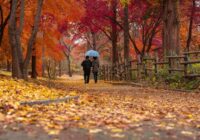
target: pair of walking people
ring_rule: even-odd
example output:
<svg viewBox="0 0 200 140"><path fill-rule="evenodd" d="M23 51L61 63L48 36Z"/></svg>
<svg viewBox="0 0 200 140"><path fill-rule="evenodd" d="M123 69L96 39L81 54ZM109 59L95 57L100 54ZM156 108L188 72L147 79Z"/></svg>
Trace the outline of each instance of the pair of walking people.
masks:
<svg viewBox="0 0 200 140"><path fill-rule="evenodd" d="M92 69L93 74L95 83L97 83L98 77L99 63L98 59L96 58L98 57L94 57L92 58L94 59L90 60L89 56L86 56L85 60L83 61L81 65L82 65L84 73L84 80L86 84L89 83L91 70Z"/></svg>

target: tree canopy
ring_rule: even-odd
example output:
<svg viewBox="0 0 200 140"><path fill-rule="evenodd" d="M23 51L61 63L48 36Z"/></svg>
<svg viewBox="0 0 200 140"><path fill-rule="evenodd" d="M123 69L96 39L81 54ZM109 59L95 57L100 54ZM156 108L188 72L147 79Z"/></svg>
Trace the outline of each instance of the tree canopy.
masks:
<svg viewBox="0 0 200 140"><path fill-rule="evenodd" d="M111 63L107 60L112 60L113 64L121 61L130 60L139 56L142 58L146 55L154 52L159 49L159 56L163 57L167 55L178 55L180 52L199 49L200 19L200 0L187 1L161 0L67 0L59 0L54 1L42 0L34 1L36 0L0 0L0 52L2 53L1 58L2 63L12 64L13 77L27 78L28 68L31 63L31 56L36 56L37 60L36 64L37 73L41 74L45 61L50 59L59 62L66 59L65 53L70 51L69 60L77 60L83 58L85 50L94 49L101 53L102 60L106 63Z"/></svg>

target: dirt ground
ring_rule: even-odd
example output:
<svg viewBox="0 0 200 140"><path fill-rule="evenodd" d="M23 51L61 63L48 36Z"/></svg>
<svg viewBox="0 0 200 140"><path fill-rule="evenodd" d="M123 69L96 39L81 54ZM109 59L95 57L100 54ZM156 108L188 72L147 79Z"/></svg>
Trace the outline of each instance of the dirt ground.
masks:
<svg viewBox="0 0 200 140"><path fill-rule="evenodd" d="M0 126L0 140L144 140L148 139L157 140L191 140L200 140L200 93L190 93L178 92L141 87L113 85L102 81L98 84L94 84L92 80L89 85L85 85L81 82L82 78L80 75L73 78L65 77L64 76L60 82L51 83L51 88L69 91L76 91L81 95L87 93L87 100L92 100L83 106L75 107L73 109L81 119L75 122L64 123L62 129L59 134L54 135L50 135L44 131L43 127L36 124L12 123ZM83 123L86 127L80 127L77 123ZM91 120L96 123L91 126ZM62 116L68 115L63 112L62 111ZM45 84L42 81L37 84ZM131 119L135 119L135 121L130 121ZM97 124L101 122L101 125ZM116 126L113 128L110 126Z"/></svg>

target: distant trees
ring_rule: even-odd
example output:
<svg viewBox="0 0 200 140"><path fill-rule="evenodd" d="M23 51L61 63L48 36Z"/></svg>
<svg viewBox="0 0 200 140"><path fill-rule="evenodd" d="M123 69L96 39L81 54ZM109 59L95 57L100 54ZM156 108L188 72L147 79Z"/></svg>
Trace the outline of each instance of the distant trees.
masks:
<svg viewBox="0 0 200 140"><path fill-rule="evenodd" d="M191 42L192 42L193 29L195 22L196 19L196 22L200 22L200 0L192 0L189 5L190 5L189 7L189 11L187 12L191 13L189 15L189 25L187 39L186 47L186 51L190 51ZM197 26L199 26L198 24Z"/></svg>
<svg viewBox="0 0 200 140"><path fill-rule="evenodd" d="M138 55L142 60L146 54L150 53L154 49L159 49L164 50L164 55L178 55L183 50L189 51L194 44L198 46L198 32L195 28L199 25L200 20L199 10L200 4L199 0L184 1L176 0L104 0L86 0L82 1L72 0L67 1L63 0L48 1L40 0L31 0L27 1L23 0L0 0L0 53L4 54L0 59L7 63L8 70L12 63L12 73L13 77L27 79L29 66L32 66L32 77L35 78L41 64L44 74L45 62L50 60L61 61L66 54L69 63L70 61L69 54L63 53L63 49L59 48L60 42L60 38L68 38L69 41L74 42L78 40L82 46L86 46L85 49L79 47L76 49L85 50L94 49L101 52L101 56L106 56L110 63L116 64L120 61L127 61ZM70 34L73 38L67 37L70 30ZM68 67L70 68L70 63Z"/></svg>
<svg viewBox="0 0 200 140"><path fill-rule="evenodd" d="M0 3L0 36L1 41L3 37L3 34L8 22L8 27L9 43L11 47L10 53L12 57L12 76L15 78L24 79L28 79L28 72L30 65L32 68L32 78L36 78L39 69L38 64L43 66L43 72L44 70L44 65L45 61L44 57L52 57L56 61L62 59L62 50L58 47L59 41L60 36L66 36L61 32L59 30L59 24L62 22L73 22L79 19L84 13L83 8L80 7L78 2L74 0L70 0L67 2L64 0L59 0L59 4L54 4L50 1L38 0L37 1L33 0L28 1L22 0L14 0L6 1L2 0ZM8 12L4 9L9 9L10 6L10 12ZM73 12L77 6L79 9ZM66 11L70 14L65 15ZM6 15L4 15L4 11L6 11ZM41 64L41 56L43 60ZM65 28L60 30L66 30ZM0 51L4 51L3 48ZM32 65L29 64L32 62Z"/></svg>
<svg viewBox="0 0 200 140"><path fill-rule="evenodd" d="M163 55L178 55L180 51L184 48L180 41L184 39L182 39L180 34L181 30L181 21L186 15L182 17L180 10L184 7L190 7L192 1L185 2L181 2L178 0L158 0L160 1L152 0L140 0L142 1L134 0L113 0L101 2L98 0L93 1L87 0L83 2L86 3L86 15L84 16L87 22L83 21L84 25L90 28L89 30L85 30L86 35L90 34L91 29L93 30L91 39L90 39L92 43L88 43L92 46L98 46L95 38L100 34L104 34L110 40L111 46L109 49L112 50L111 55L112 64L118 63L119 61L120 54L123 54L124 61L126 61L134 55L138 55L142 58L149 53L154 49L160 49L164 51ZM190 27L188 31L188 41L187 46L190 46L192 26L191 19L193 18L192 13L194 14L194 8L191 8L190 21ZM96 6L91 6L93 4ZM186 32L183 34L187 34ZM110 24L107 23L110 22Z"/></svg>

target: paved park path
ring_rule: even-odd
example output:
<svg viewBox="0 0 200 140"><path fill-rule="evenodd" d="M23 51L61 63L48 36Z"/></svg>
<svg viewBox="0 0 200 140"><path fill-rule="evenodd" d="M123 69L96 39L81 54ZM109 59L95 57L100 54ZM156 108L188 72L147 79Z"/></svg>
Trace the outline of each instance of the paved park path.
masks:
<svg viewBox="0 0 200 140"><path fill-rule="evenodd" d="M82 106L76 107L73 106L73 111L77 113L80 117L77 121L63 124L63 127L59 134L51 135L45 132L43 128L36 124L25 125L24 123L10 124L6 129L0 126L0 140L141 140L151 139L154 140L191 140L200 140L200 93L190 93L178 92L141 87L136 87L123 85L114 85L107 83L101 82L98 84L94 84L92 80L90 85L86 85L82 84L82 77L77 76L71 79L66 77L63 78L60 83L58 81L50 85L52 88L69 91L76 91L81 95L80 98L84 97L88 102ZM67 116L66 112L62 112L62 116ZM80 123L85 125L86 127L80 127ZM17 125L17 129L12 129L16 127ZM44 84L43 82L38 84Z"/></svg>

